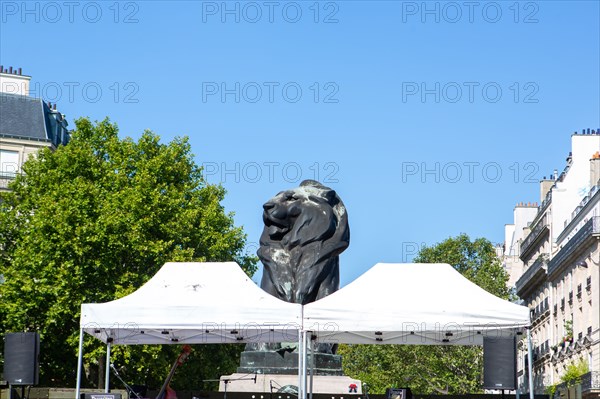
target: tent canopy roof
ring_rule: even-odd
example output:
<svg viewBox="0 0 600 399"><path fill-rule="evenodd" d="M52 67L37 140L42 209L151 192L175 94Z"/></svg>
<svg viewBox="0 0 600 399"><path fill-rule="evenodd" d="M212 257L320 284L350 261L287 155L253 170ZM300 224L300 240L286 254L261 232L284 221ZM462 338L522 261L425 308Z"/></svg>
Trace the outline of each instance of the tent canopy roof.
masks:
<svg viewBox="0 0 600 399"><path fill-rule="evenodd" d="M485 291L464 277L448 264L378 264L349 285L322 299L303 306L282 301L263 291L233 262L220 263L167 263L140 289L126 297L104 304L83 304L81 310L81 329L103 341L118 344L218 343L272 342L297 341L300 330L312 331L320 342L391 344L444 344L481 345L485 336L511 335L530 324L528 308L505 301Z"/></svg>
<svg viewBox="0 0 600 399"><path fill-rule="evenodd" d="M237 263L231 262L183 263L170 262L165 264L149 281L132 294L114 301L98 304L82 304L80 326L88 333L106 342L110 339L113 344L220 343L231 343L296 341L301 323L301 305L284 302L263 291L243 271Z"/></svg>
<svg viewBox="0 0 600 399"><path fill-rule="evenodd" d="M448 264L391 264L379 263L344 288L304 307L304 329L314 330L320 341L351 343L442 344L481 345L485 336L511 335L530 324L528 308L504 300L489 293L467 279Z"/></svg>

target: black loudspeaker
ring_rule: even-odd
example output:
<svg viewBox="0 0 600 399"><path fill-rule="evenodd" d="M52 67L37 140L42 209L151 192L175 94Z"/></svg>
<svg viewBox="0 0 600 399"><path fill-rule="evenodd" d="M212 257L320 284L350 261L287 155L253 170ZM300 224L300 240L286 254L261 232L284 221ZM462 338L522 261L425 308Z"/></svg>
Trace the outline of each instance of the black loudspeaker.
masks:
<svg viewBox="0 0 600 399"><path fill-rule="evenodd" d="M39 378L39 346L40 348L39 334L34 332L28 333L8 333L5 335L4 354L4 379L11 385L37 385Z"/></svg>
<svg viewBox="0 0 600 399"><path fill-rule="evenodd" d="M483 345L484 365L484 381L483 388L489 389L510 390L516 389L516 337L506 338L490 338L484 337Z"/></svg>

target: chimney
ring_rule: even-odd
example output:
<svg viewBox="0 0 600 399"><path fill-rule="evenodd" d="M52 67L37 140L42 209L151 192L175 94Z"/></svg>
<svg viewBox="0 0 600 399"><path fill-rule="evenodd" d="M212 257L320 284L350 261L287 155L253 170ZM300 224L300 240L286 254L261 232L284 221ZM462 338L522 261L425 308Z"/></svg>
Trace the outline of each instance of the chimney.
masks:
<svg viewBox="0 0 600 399"><path fill-rule="evenodd" d="M597 151L594 155L593 153L591 160L590 158L590 187L593 187L599 184L600 176L600 152Z"/></svg>
<svg viewBox="0 0 600 399"><path fill-rule="evenodd" d="M13 66L6 69L2 66L0 66L0 92L5 93L25 96L29 96L30 88L30 82L31 78L30 76L22 75L22 68L15 69L13 74Z"/></svg>
<svg viewBox="0 0 600 399"><path fill-rule="evenodd" d="M544 177L540 182L540 200L542 203L545 199L548 193L552 187L554 183L554 179L548 179L547 180L545 176Z"/></svg>

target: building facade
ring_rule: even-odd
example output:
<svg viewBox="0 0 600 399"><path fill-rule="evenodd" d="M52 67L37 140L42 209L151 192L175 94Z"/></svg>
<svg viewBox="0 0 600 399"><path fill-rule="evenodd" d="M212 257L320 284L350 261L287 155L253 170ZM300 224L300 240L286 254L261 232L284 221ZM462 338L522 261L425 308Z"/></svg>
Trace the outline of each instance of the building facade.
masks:
<svg viewBox="0 0 600 399"><path fill-rule="evenodd" d="M22 166L29 156L33 156L42 148L47 147L55 150L59 145L67 144L69 140L68 124L63 114L56 110L56 105L52 106L41 99L29 96L29 85L31 77L22 74L21 69L5 68L0 65L0 191L8 191L8 185L22 170Z"/></svg>
<svg viewBox="0 0 600 399"><path fill-rule="evenodd" d="M587 129L570 137L572 150L566 159L566 165L560 176L556 171L550 179L543 178L540 183L541 202L534 214L521 212L519 219L515 210L515 235L505 234L505 248L511 248L512 257L505 251L503 258L504 263L513 262L522 268L519 277L513 276L516 293L530 309L532 322L531 333L534 345L532 357L533 380L536 393L544 393L550 386L559 384L569 365L585 362L590 372L584 375L580 389L582 397L600 397L600 246L598 241L600 237L600 130ZM525 345L521 345L518 355L518 380L522 392L528 391L527 365L530 360ZM517 225L526 224L521 235L517 235Z"/></svg>

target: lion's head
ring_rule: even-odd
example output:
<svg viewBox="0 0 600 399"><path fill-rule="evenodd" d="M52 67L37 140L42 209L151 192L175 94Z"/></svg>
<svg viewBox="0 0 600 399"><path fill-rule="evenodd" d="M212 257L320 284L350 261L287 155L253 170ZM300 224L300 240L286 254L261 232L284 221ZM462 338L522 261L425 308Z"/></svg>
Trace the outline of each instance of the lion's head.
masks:
<svg viewBox="0 0 600 399"><path fill-rule="evenodd" d="M334 190L312 180L306 180L301 183L299 187L281 192L264 204L263 220L265 225L261 239L258 255L265 267L261 285L263 289L282 299L294 302L306 303L335 291L339 285L338 255L349 246L349 230L346 209Z"/></svg>

